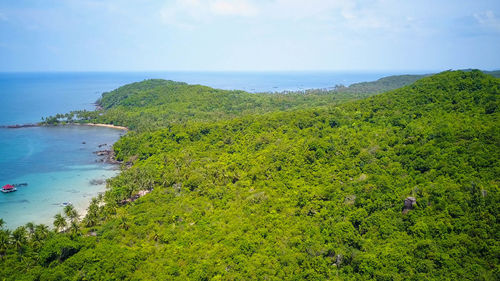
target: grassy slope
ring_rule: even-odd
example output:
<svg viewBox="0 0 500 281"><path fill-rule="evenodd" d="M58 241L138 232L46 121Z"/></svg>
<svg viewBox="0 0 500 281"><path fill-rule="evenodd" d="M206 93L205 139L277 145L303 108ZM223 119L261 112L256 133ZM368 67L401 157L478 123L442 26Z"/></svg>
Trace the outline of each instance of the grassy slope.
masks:
<svg viewBox="0 0 500 281"><path fill-rule="evenodd" d="M20 257L12 250L0 269L0 275L13 279L36 277L51 279L179 279L212 280L231 279L316 280L331 279L430 280L457 279L498 280L499 234L499 185L500 133L498 128L500 80L475 72L447 72L425 78L407 87L359 101L340 105L247 116L229 120L172 125L167 129L143 133L133 133L121 139L115 146L118 157L125 160L135 159L135 165L113 180L107 196L108 208L100 208L99 215L108 218L97 227L97 238L57 235L45 242L39 251L43 253L56 252L55 256L32 254L36 261L29 266L19 262ZM132 203L114 210L112 203L153 186L153 192ZM406 215L400 213L406 196L417 197L417 207Z"/></svg>

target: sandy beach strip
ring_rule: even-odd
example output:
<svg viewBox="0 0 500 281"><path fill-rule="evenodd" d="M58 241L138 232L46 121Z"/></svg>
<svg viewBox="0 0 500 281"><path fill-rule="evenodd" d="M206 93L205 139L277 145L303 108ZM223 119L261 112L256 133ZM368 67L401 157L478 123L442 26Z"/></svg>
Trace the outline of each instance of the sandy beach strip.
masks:
<svg viewBox="0 0 500 281"><path fill-rule="evenodd" d="M114 125L109 124L91 123L83 123L80 125L86 126L103 127L116 129L128 131L129 129L127 127Z"/></svg>

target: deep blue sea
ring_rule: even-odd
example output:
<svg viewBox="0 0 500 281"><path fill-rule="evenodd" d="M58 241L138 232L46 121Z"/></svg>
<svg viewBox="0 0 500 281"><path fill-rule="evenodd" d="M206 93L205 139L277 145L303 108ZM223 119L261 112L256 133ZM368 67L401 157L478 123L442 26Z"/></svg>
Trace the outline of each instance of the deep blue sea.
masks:
<svg viewBox="0 0 500 281"><path fill-rule="evenodd" d="M99 150L98 145L105 144L110 145L118 139L123 132L119 130L95 127L68 126L47 128L43 127L15 129L0 129L0 185L16 183L28 183L27 187L20 187L16 192L4 194L0 192L0 217L6 221L7 227L12 228L29 222L44 223L51 226L55 214L62 211L61 202L72 202L81 213L87 208L90 198L105 190L105 185L92 185L90 181L96 179L106 179L117 174L116 168L96 161L97 157L93 152ZM0 125L20 124L38 122L43 117L79 109L94 110L94 102L104 93L125 84L152 78L159 78L205 85L221 89L239 89L251 92L277 92L287 90L302 90L314 88L329 88L339 84L349 85L356 82L369 81L397 73L351 73L329 72L271 72L267 73L253 72L139 72L35 73L0 73Z"/></svg>

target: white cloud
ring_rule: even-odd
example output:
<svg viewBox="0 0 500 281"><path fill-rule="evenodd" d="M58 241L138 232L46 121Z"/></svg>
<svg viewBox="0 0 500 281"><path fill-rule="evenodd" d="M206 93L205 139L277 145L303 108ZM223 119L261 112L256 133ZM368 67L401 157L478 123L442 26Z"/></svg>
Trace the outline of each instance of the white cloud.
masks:
<svg viewBox="0 0 500 281"><path fill-rule="evenodd" d="M230 16L242 16L246 17L257 16L258 12L257 6L245 0L235 0L231 1L227 0L218 0L210 3L210 9L213 13L217 15Z"/></svg>
<svg viewBox="0 0 500 281"><path fill-rule="evenodd" d="M159 12L163 23L189 29L216 21L226 21L230 17L240 20L251 19L253 24L263 23L270 24L281 22L300 21L310 25L321 22L322 28L330 28L345 33L349 32L362 33L377 31L394 32L410 29L416 29L420 21L411 14L406 14L400 10L402 4L395 0L373 0L367 1L351 0L218 0L175 0L167 2Z"/></svg>
<svg viewBox="0 0 500 281"><path fill-rule="evenodd" d="M258 15L259 11L256 4L251 1L247 0L174 0L176 1L168 2L160 11L160 15L163 22L167 24L171 24L179 27L188 28L193 28L198 25L211 21L219 17L252 17Z"/></svg>
<svg viewBox="0 0 500 281"><path fill-rule="evenodd" d="M500 31L500 19L498 19L495 15L493 11L489 10L482 13L478 13L474 14L474 17L477 21L480 24L487 27L492 28L497 31Z"/></svg>

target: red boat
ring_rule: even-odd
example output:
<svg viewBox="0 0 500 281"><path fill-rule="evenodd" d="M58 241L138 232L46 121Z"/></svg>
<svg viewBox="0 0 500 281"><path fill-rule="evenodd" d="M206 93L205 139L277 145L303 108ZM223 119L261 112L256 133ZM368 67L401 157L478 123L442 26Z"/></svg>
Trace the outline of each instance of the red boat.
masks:
<svg viewBox="0 0 500 281"><path fill-rule="evenodd" d="M1 192L6 193L17 191L17 188L15 186L8 184L2 187Z"/></svg>

